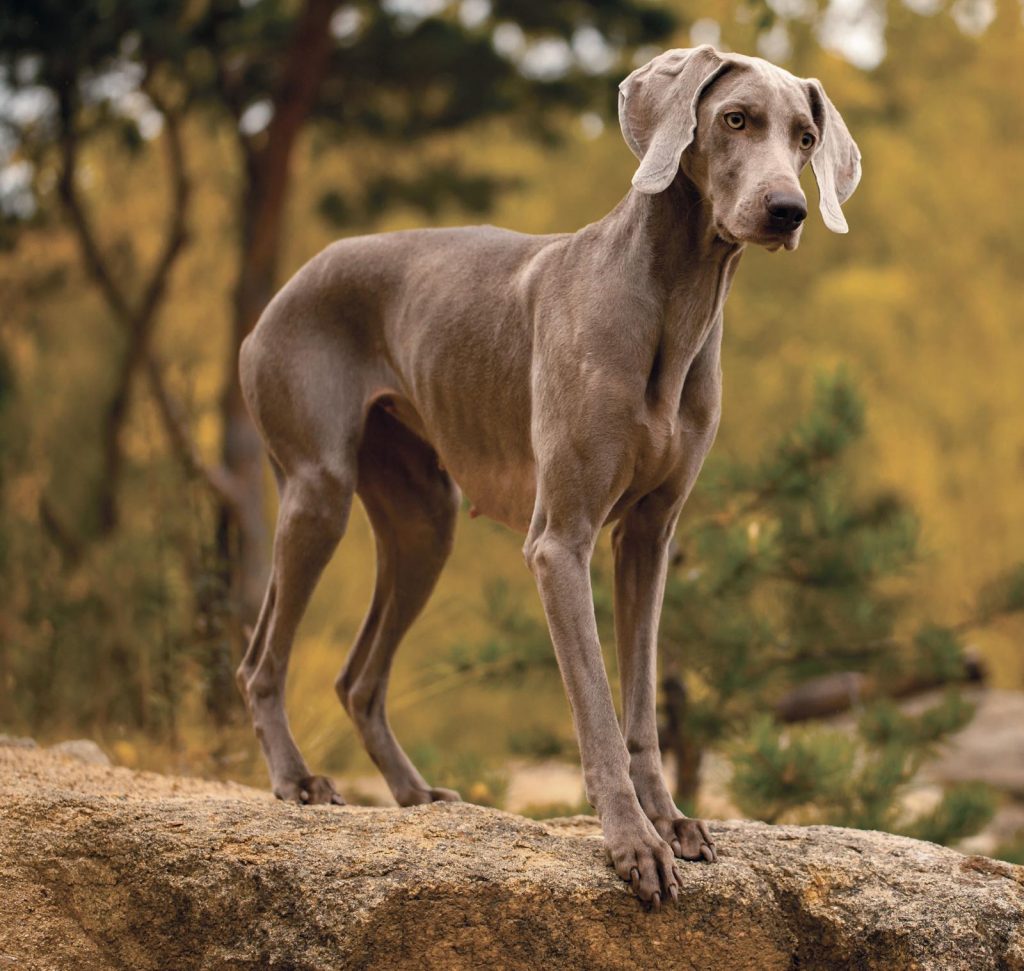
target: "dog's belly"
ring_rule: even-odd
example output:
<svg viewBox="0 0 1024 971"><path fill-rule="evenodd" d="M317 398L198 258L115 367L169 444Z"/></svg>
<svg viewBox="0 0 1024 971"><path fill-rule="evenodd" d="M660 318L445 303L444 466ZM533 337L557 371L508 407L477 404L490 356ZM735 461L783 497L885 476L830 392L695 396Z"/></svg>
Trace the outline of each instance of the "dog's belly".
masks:
<svg viewBox="0 0 1024 971"><path fill-rule="evenodd" d="M443 463L470 503L470 516L483 515L524 534L528 532L534 509L536 494L536 468L531 454L505 460L483 459L455 446L446 453L435 444ZM680 467L687 464L678 433L669 438L662 432L653 440L642 444L632 477L622 494L607 496L610 506L604 524L614 523L629 508L649 493L679 479ZM638 454L623 448L623 462L631 461L629 456Z"/></svg>
<svg viewBox="0 0 1024 971"><path fill-rule="evenodd" d="M536 485L533 462L529 461L518 466L500 466L482 467L478 465L453 466L449 471L470 504L470 514L473 518L479 515L485 516L523 534L528 531L534 507Z"/></svg>
<svg viewBox="0 0 1024 971"><path fill-rule="evenodd" d="M469 504L471 517L484 516L525 534L532 518L536 488L535 464L529 441L529 431L520 409L501 407L463 410L451 407L450 413L461 418L453 428L434 419L429 406L417 405L406 397L393 392L380 399L380 404L433 447L438 456L438 463L456 483Z"/></svg>
<svg viewBox="0 0 1024 971"><path fill-rule="evenodd" d="M525 535L529 530L536 499L536 466L531 444L527 415L523 402L508 400L497 390L489 407L461 408L447 395L444 408L437 407L438 402L417 404L394 390L379 400L382 405L437 451L439 465L452 477L468 503L471 517L484 516ZM626 510L650 492L680 478L680 467L691 463L676 415L645 409L629 442L622 442L621 459L623 469L632 469L620 494L607 496L609 504L605 524L614 523ZM448 416L447 424L437 420L439 412Z"/></svg>

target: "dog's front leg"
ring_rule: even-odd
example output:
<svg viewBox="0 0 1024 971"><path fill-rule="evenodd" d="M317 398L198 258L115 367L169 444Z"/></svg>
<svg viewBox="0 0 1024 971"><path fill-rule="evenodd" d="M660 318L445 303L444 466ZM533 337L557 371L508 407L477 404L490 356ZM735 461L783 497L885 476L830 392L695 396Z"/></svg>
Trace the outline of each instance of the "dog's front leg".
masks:
<svg viewBox="0 0 1024 971"><path fill-rule="evenodd" d="M721 408L721 376L720 357L722 322L719 317L688 371L679 406L679 458L674 472L659 489L644 497L621 517L612 534L615 557L615 625L623 698L623 728L630 757L630 774L644 811L678 856L688 859L716 859L714 844L704 822L687 819L676 807L663 781L656 723L656 685L657 635L665 588L669 545L681 510L692 489L717 432Z"/></svg>
<svg viewBox="0 0 1024 971"><path fill-rule="evenodd" d="M641 807L629 775L629 757L617 721L598 636L591 589L589 566L599 524L573 525L550 516L540 498L524 551L537 583L548 620L552 640L573 713L588 797L600 816L608 853L618 875L630 883L640 898L658 907L664 900L678 898L678 881L672 849L661 837Z"/></svg>
<svg viewBox="0 0 1024 971"><path fill-rule="evenodd" d="M676 856L690 860L716 860L714 844L704 821L687 818L674 804L663 779L656 716L657 635L665 588L669 547L683 499L673 490L649 494L623 516L612 531L615 563L615 623L623 708L623 730L630 759L629 771L640 805L661 836L671 845Z"/></svg>

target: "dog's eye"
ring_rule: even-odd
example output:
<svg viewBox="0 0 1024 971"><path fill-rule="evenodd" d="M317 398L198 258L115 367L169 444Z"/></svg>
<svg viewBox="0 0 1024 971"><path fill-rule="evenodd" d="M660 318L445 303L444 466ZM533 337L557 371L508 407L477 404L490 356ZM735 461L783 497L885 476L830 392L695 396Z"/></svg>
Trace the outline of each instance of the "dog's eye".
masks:
<svg viewBox="0 0 1024 971"><path fill-rule="evenodd" d="M815 143L815 136L809 132L805 132L802 136L800 142L800 146L804 151L811 149Z"/></svg>
<svg viewBox="0 0 1024 971"><path fill-rule="evenodd" d="M745 117L741 112L733 111L725 114L724 119L727 126L735 130L739 130L745 128Z"/></svg>

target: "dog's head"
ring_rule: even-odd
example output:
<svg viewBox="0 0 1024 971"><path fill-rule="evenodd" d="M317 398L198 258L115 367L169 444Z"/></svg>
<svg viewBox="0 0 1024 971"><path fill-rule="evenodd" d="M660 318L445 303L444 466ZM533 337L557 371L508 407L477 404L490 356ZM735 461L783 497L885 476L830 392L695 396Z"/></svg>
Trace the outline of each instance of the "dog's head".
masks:
<svg viewBox="0 0 1024 971"><path fill-rule="evenodd" d="M759 58L716 52L710 45L692 49L667 51L632 73L619 87L619 117L624 139L641 162L631 182L643 194L658 194L670 186L681 169L710 202L716 231L724 240L795 249L808 208L799 181L800 171L810 162L819 187L821 213L827 228L843 234L849 229L840 207L854 191L861 176L860 153L842 119L817 79L801 79Z"/></svg>

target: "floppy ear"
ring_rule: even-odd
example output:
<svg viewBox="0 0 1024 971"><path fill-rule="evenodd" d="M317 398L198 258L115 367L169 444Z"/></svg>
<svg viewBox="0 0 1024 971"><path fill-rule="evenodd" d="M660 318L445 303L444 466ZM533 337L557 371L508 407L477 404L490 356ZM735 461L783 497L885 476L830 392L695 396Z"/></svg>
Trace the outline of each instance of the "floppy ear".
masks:
<svg viewBox="0 0 1024 971"><path fill-rule="evenodd" d="M848 233L848 225L840 207L852 195L861 178L861 154L839 113L826 94L818 79L808 79L809 97L815 122L819 129L820 139L811 161L820 196L819 206L825 225L835 233Z"/></svg>
<svg viewBox="0 0 1024 971"><path fill-rule="evenodd" d="M682 154L693 139L697 121L697 105L702 91L725 69L726 61L709 44L693 49L679 49L667 51L633 72L620 84L618 105L620 125L625 141L641 163L631 181L634 187L645 194L654 194L664 191L673 181L678 171Z"/></svg>

